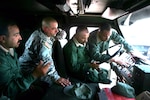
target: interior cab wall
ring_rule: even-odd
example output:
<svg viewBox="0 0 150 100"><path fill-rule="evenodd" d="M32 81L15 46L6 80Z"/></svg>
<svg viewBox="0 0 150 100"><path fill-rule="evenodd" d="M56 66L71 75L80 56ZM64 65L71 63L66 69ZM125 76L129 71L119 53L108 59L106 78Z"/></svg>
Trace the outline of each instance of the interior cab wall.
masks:
<svg viewBox="0 0 150 100"><path fill-rule="evenodd" d="M34 13L36 14L26 13L20 13L14 12L14 14L4 14L0 17L5 18L6 18L15 20L20 28L20 32L23 39L21 45L20 43L20 47L16 49L19 56L21 55L24 49L24 47L25 43L33 31L37 29L38 27L39 29L41 25L41 21L43 17L45 17L50 16L54 18L58 21L59 25L59 27L65 30L67 34L67 39L69 39L69 31L71 27L79 25L83 25L97 27L99 26L99 23L104 22L112 23L110 24L114 27L116 27L116 25L114 21L105 19L97 16L73 16L75 17L71 16L71 17L64 15L52 13L48 12L43 14L38 14Z"/></svg>
<svg viewBox="0 0 150 100"><path fill-rule="evenodd" d="M23 27L24 28L35 29L39 27L40 27L42 18L44 17L48 17L50 16L54 18L59 22L59 26L64 27L65 27L64 25L66 24L66 20L67 18L63 15L55 13L50 12L36 13L32 12L34 13L28 13L24 12L20 13L19 12L16 12L12 13L7 13L9 14L4 13L0 15L0 18L5 18L14 20L18 23L21 28Z"/></svg>
<svg viewBox="0 0 150 100"><path fill-rule="evenodd" d="M21 12L23 13L15 12L13 14L11 13L4 13L0 16L2 17L15 20L18 24L21 30L21 31L26 30L30 30L32 31L40 27L41 25L41 21L43 17L50 16L54 18L58 21L59 25L60 28L64 29L68 32L70 28L70 27L79 25L83 24L81 25L94 26L98 26L100 22L107 22L112 23L110 24L114 27L116 27L115 21L110 20L103 18L102 18L98 16L69 16L61 14L49 12L38 14L40 13L29 13Z"/></svg>
<svg viewBox="0 0 150 100"><path fill-rule="evenodd" d="M65 27L65 29L68 34L67 36L69 37L69 31L71 27L79 25L84 25L92 27L98 27L101 22L106 22L110 23L114 28L115 24L115 21L110 20L96 16L72 16L74 17L69 17L69 20L67 20L68 22L66 26L68 27Z"/></svg>

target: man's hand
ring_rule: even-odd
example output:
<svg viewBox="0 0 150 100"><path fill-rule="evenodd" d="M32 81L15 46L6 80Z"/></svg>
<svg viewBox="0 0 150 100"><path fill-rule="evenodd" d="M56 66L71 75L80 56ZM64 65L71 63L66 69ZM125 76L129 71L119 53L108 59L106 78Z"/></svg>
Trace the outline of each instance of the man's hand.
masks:
<svg viewBox="0 0 150 100"><path fill-rule="evenodd" d="M92 60L90 64L91 67L95 69L99 69L99 65L100 63L101 62L97 61Z"/></svg>
<svg viewBox="0 0 150 100"><path fill-rule="evenodd" d="M95 63L92 63L90 64L92 68L97 69L99 69L99 64Z"/></svg>
<svg viewBox="0 0 150 100"><path fill-rule="evenodd" d="M129 62L127 62L127 61L122 59L118 57L115 57L111 59L110 62L114 62L118 64L119 65L127 67L130 66Z"/></svg>
<svg viewBox="0 0 150 100"><path fill-rule="evenodd" d="M131 65L127 62L119 59L118 58L115 62L118 64L122 66L129 67Z"/></svg>
<svg viewBox="0 0 150 100"><path fill-rule="evenodd" d="M58 84L62 85L63 87L71 85L71 82L68 80L70 79L60 78L55 82Z"/></svg>
<svg viewBox="0 0 150 100"><path fill-rule="evenodd" d="M36 78L46 75L50 66L50 63L48 63L45 65L44 66L42 61L40 61L39 65L36 67L32 74L35 78Z"/></svg>

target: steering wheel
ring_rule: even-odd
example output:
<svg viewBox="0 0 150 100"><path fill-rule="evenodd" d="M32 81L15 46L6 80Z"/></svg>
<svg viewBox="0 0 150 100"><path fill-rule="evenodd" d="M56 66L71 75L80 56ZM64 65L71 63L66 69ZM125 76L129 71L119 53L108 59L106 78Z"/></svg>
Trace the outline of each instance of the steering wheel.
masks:
<svg viewBox="0 0 150 100"><path fill-rule="evenodd" d="M106 54L107 54L111 56L110 57L110 59L111 59L119 53L120 53L122 46L122 44L116 44L110 47L106 50ZM119 47L116 52L115 52L112 54L111 55L109 53L109 49L115 47L115 46L119 46Z"/></svg>
<svg viewBox="0 0 150 100"><path fill-rule="evenodd" d="M119 53L120 53L120 52L122 48L122 44L116 44L110 47L101 54L104 55L102 54L106 55L105 59L103 60L100 61L102 62L98 61L97 60L97 64L99 64L103 62L105 62L111 59ZM110 49L113 49L110 51L114 51L113 52L111 55L109 51L111 50ZM115 48L116 46L117 48L118 49ZM92 59L92 61L93 61L93 60Z"/></svg>

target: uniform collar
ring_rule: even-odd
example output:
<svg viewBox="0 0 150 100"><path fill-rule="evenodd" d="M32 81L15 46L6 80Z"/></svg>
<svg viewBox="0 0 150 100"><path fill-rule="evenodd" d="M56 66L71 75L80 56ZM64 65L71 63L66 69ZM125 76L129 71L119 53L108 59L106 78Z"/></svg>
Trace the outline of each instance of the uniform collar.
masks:
<svg viewBox="0 0 150 100"><path fill-rule="evenodd" d="M98 43L102 41L99 37L98 34L98 30L96 36L97 34L96 38L97 42Z"/></svg>
<svg viewBox="0 0 150 100"><path fill-rule="evenodd" d="M9 53L12 55L10 56L14 56L14 49L12 48L8 49L10 50L5 49L1 44L0 47L4 52Z"/></svg>
<svg viewBox="0 0 150 100"><path fill-rule="evenodd" d="M84 47L86 46L86 43L82 44L77 41L76 38L73 38L73 40L76 46L79 47L79 46Z"/></svg>

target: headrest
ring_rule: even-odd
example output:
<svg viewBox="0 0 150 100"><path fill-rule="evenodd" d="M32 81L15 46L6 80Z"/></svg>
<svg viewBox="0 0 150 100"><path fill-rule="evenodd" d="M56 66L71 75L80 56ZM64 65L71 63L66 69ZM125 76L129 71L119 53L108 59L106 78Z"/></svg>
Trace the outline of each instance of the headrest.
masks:
<svg viewBox="0 0 150 100"><path fill-rule="evenodd" d="M58 30L59 30L57 34L56 33L56 38L59 39L65 39L67 35L67 33L63 30L59 28Z"/></svg>

